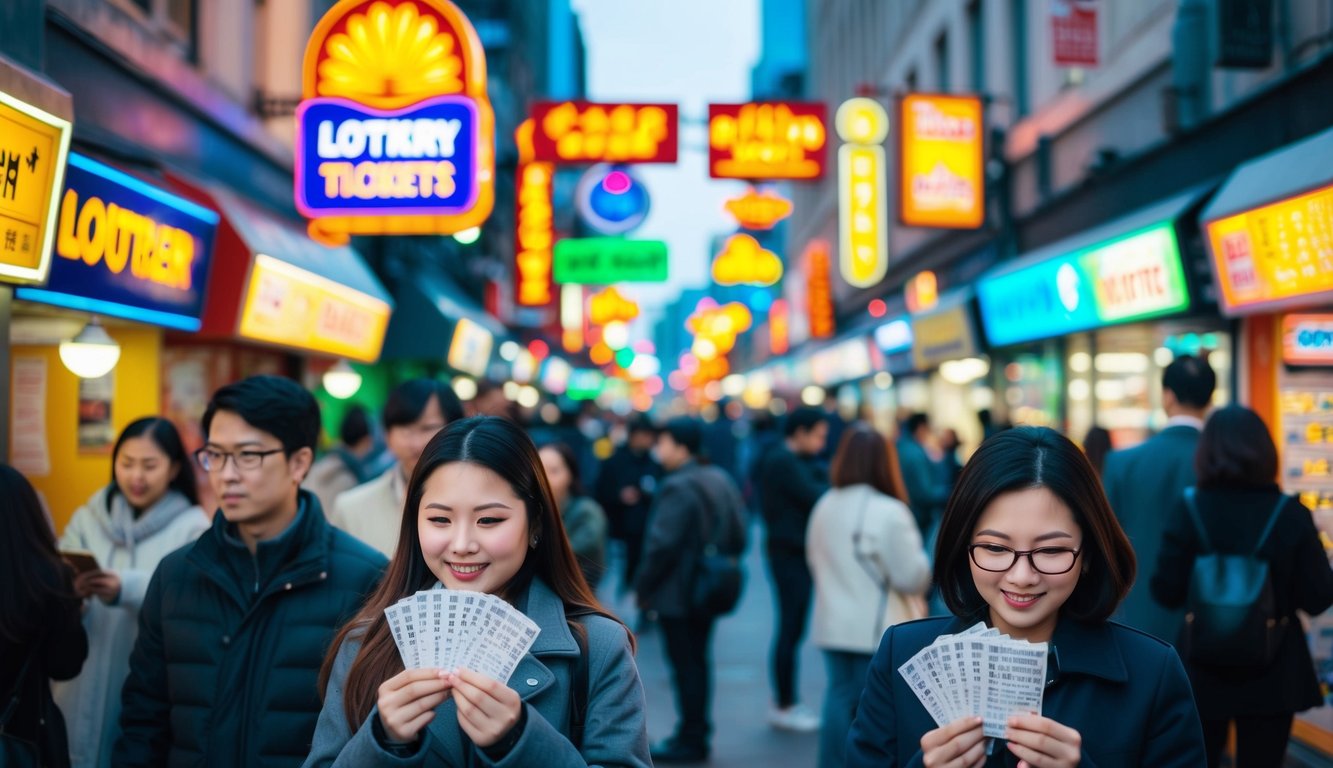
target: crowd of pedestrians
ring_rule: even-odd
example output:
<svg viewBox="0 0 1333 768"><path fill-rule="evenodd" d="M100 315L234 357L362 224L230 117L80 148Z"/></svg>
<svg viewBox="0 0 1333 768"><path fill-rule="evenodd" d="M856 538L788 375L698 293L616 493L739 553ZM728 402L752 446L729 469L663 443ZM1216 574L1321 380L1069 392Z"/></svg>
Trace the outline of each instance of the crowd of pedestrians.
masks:
<svg viewBox="0 0 1333 768"><path fill-rule="evenodd" d="M29 749L43 765L553 765L641 766L706 761L713 750L713 635L742 589L738 561L752 540L762 553L775 610L768 659L772 696L766 720L773 729L819 733L818 768L900 765L1090 765L1219 766L1233 725L1237 766L1280 766L1294 713L1323 702L1298 613L1318 614L1333 604L1333 572L1309 510L1279 490L1277 448L1260 416L1240 405L1211 410L1216 379L1205 359L1181 355L1163 371L1166 428L1140 446L1114 451L1107 432L1090 431L1082 448L1049 428L998 426L979 413L985 441L966 462L954 429L936 430L924 413L902 413L896 436L818 408L798 407L778 421L758 420L742 443L734 422L675 417L659 425L641 414L614 426L619 445L593 454L587 420L566 429L528 430L497 385L465 404L441 381L414 378L391 389L378 421L360 407L347 410L335 445L316 458L321 416L314 396L289 379L260 375L218 389L203 416L204 447L190 456L171 422L151 416L129 423L114 445L111 480L74 513L58 539L30 483L0 464L0 714L0 755ZM936 724L896 670L918 650L980 621L1017 639L1051 643L1042 713L1012 717L1002 740L984 738L979 718ZM435 587L485 592L507 601L542 630L507 685L468 669L404 669L384 612L402 597ZM1264 654L1209 655L1187 614L1201 597L1197 564L1224 556L1262 565L1271 605ZM650 741L634 633L659 631L677 708L673 730ZM797 662L808 627L829 680L822 703L801 699ZM616 561L625 565L613 581L638 610L624 619L603 606L596 593ZM200 509L193 465L203 469L219 508Z"/></svg>

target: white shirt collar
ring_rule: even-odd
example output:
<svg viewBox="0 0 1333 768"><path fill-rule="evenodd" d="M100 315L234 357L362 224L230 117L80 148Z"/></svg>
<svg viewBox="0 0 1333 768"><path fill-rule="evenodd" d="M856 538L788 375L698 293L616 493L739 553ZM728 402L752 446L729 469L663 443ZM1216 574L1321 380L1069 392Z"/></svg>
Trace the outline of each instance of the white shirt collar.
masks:
<svg viewBox="0 0 1333 768"><path fill-rule="evenodd" d="M1168 419L1165 426L1168 428L1175 426L1186 426L1191 427L1201 432L1204 426L1203 420L1194 416L1184 415L1176 415Z"/></svg>

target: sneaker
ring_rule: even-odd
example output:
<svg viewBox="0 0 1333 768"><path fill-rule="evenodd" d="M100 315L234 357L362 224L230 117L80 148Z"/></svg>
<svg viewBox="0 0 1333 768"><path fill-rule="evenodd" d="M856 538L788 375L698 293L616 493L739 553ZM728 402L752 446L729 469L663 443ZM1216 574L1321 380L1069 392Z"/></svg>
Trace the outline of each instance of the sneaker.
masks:
<svg viewBox="0 0 1333 768"><path fill-rule="evenodd" d="M654 763L698 763L707 761L709 753L708 747L701 744L689 744L679 741L673 736L650 746L650 755Z"/></svg>
<svg viewBox="0 0 1333 768"><path fill-rule="evenodd" d="M777 708L770 710L768 719L771 726L778 729L795 732L813 732L819 729L821 721L819 716L801 704L795 704L785 708Z"/></svg>

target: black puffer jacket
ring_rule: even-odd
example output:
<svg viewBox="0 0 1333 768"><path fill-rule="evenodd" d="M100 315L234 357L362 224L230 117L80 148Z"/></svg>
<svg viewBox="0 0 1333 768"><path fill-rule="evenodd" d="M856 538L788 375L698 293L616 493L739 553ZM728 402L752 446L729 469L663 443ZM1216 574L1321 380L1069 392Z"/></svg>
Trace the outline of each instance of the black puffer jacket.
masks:
<svg viewBox="0 0 1333 768"><path fill-rule="evenodd" d="M114 766L300 766L307 755L322 702L317 689L317 673L335 632L355 613L381 577L386 560L378 552L328 524L315 496L302 490L300 514L290 530L277 539L261 543L253 556L219 512L201 539L165 557L152 579L140 615L140 628L123 693L122 734L114 749Z"/></svg>

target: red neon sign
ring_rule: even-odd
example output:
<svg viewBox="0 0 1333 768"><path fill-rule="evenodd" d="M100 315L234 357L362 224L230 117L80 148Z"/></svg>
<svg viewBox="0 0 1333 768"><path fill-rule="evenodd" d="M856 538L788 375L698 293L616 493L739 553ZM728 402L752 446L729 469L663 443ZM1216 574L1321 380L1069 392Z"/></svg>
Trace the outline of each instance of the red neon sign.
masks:
<svg viewBox="0 0 1333 768"><path fill-rule="evenodd" d="M709 105L709 173L715 178L772 179L816 179L824 175L827 140L827 108L823 103L787 102Z"/></svg>
<svg viewBox="0 0 1333 768"><path fill-rule="evenodd" d="M532 120L525 120L516 131L516 141L519 147L520 163L517 175L516 213L515 300L519 306L547 306L553 302L552 264L555 235L553 223L552 194L554 167L551 163L531 162L533 129Z"/></svg>
<svg viewBox="0 0 1333 768"><path fill-rule="evenodd" d="M674 104L607 104L578 101L537 102L530 112L534 121L534 157L536 161L569 164L587 164L603 162L626 163L676 163L678 151L678 107Z"/></svg>

